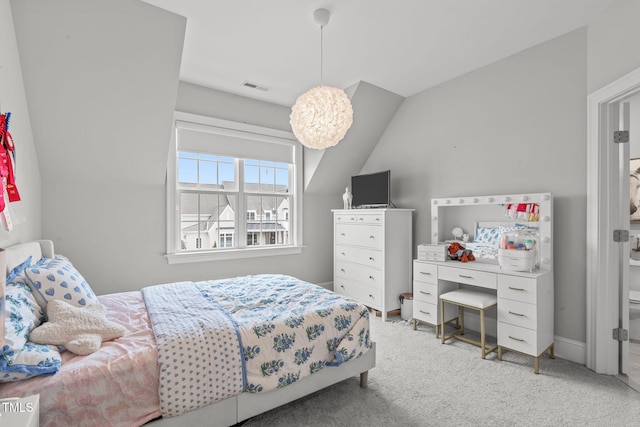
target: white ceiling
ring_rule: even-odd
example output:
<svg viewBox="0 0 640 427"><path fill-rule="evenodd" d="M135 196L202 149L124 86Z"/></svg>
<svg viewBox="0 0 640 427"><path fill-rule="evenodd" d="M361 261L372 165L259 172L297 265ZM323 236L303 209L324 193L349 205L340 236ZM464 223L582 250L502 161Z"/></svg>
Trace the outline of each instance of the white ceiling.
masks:
<svg viewBox="0 0 640 427"><path fill-rule="evenodd" d="M225 91L288 106L292 105L298 95L321 82L320 67L320 27L313 21L313 11L321 7L331 11L331 20L324 30L323 83L344 88L362 80L406 97L527 48L586 25L611 4L612 0L298 0L143 0L149 3L186 17L187 27L180 75L182 80ZM265 91L243 87L245 80L270 89Z"/></svg>

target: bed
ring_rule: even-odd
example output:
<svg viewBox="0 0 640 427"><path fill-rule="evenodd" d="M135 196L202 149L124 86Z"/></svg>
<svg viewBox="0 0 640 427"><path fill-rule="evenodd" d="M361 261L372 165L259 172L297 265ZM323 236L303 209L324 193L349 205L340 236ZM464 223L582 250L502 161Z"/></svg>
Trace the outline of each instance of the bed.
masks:
<svg viewBox="0 0 640 427"><path fill-rule="evenodd" d="M147 423L154 426L189 425L229 426L359 374L360 386L366 387L368 370L375 367L375 345L369 337L369 312L365 306L320 287L286 275L260 275L196 282L180 282L147 287L137 291L95 296L70 261L55 254L52 241L42 240L6 248L7 276L7 317L15 294L20 292L21 307L29 306L35 320L28 327L31 337L41 339L42 334L62 333L65 347L81 353L95 343L95 332L70 339L65 320L87 315L99 317L104 310L104 326L98 333L98 349L83 356L60 350L60 344L32 344L28 337L22 352L13 352L13 365L7 365L7 342L0 353L0 398L40 395L40 425L104 425L139 426ZM61 274L71 271L80 284L55 288L61 299L49 298L47 280L57 280L55 271ZM24 353L31 355L33 345L44 362L21 365L15 362ZM35 286L33 300L27 301L22 294ZM107 331L123 334L116 339L105 339ZM41 283L32 277L37 273L42 275Z"/></svg>

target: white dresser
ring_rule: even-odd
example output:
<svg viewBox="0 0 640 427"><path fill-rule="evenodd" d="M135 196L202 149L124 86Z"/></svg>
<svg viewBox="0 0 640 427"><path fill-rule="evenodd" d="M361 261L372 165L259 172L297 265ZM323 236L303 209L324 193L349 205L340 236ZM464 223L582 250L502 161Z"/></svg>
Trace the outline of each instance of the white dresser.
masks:
<svg viewBox="0 0 640 427"><path fill-rule="evenodd" d="M386 320L388 312L400 309L400 294L412 292L411 268L413 247L412 238L412 209L369 209L333 210L334 218L334 292L356 299L371 308L382 312L383 320Z"/></svg>

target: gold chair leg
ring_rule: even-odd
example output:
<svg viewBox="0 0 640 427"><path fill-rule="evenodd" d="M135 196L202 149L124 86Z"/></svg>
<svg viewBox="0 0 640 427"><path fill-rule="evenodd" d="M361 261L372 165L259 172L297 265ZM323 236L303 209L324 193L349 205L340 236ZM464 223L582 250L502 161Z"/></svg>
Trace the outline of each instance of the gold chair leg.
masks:
<svg viewBox="0 0 640 427"><path fill-rule="evenodd" d="M441 329L441 343L444 344L445 342L445 331L444 329L445 325L444 321L445 317L444 310L445 304L444 300L440 300L440 317L441 323L440 321Z"/></svg>
<svg viewBox="0 0 640 427"><path fill-rule="evenodd" d="M534 370L535 374L539 374L539 367L540 363L539 361L539 357L534 357Z"/></svg>
<svg viewBox="0 0 640 427"><path fill-rule="evenodd" d="M554 350L554 343L552 343L549 350L549 354L551 359L555 359Z"/></svg>
<svg viewBox="0 0 640 427"><path fill-rule="evenodd" d="M502 361L502 347L500 346L497 347L498 351L498 360L501 361Z"/></svg>
<svg viewBox="0 0 640 427"><path fill-rule="evenodd" d="M464 327L464 308L463 306L459 306L459 317L461 329L460 330L460 335L464 335L465 328Z"/></svg>

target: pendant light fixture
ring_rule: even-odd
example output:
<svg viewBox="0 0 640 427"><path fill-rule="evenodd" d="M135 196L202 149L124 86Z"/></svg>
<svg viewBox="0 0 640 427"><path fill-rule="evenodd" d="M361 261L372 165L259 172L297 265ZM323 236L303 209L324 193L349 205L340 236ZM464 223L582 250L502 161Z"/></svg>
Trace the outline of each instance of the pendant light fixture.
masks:
<svg viewBox="0 0 640 427"><path fill-rule="evenodd" d="M322 8L314 11L314 20L320 26L321 38L321 48L320 85L312 88L298 97L292 109L290 116L290 122L294 135L304 146L314 149L322 149L334 146L345 136L353 121L353 111L351 103L344 90L334 87L323 85L323 29L329 23L330 13L327 9Z"/></svg>

